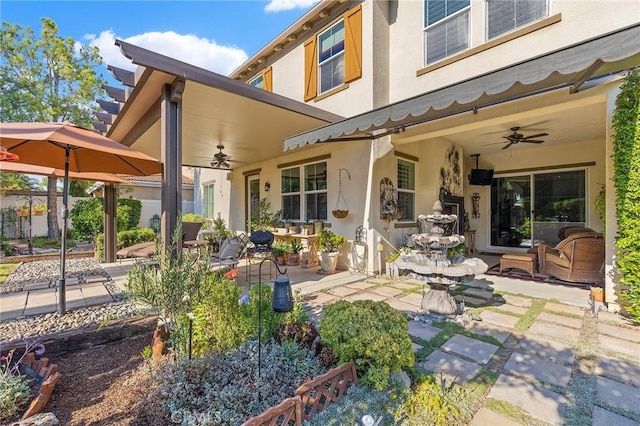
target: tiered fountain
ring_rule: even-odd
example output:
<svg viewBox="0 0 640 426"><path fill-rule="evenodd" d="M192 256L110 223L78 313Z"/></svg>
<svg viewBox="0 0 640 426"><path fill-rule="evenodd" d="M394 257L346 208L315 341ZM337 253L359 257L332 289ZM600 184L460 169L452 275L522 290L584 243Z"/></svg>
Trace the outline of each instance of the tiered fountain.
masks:
<svg viewBox="0 0 640 426"><path fill-rule="evenodd" d="M430 286L430 291L423 293L422 307L424 311L447 315L454 315L458 313L458 307L456 301L449 293L449 286L472 281L476 275L486 272L488 268L487 264L479 258L465 258L459 255L459 259L450 260L447 256L448 249L464 244L465 238L452 232L448 236L442 225L450 225L451 229L456 229L455 225L458 219L456 214L443 214L441 201L436 201L433 206L434 213L430 215L420 215L419 220L425 225L420 227L423 232L413 235L412 239L415 245L420 248L420 252L407 255L402 255L394 262L399 270L409 270L412 276Z"/></svg>

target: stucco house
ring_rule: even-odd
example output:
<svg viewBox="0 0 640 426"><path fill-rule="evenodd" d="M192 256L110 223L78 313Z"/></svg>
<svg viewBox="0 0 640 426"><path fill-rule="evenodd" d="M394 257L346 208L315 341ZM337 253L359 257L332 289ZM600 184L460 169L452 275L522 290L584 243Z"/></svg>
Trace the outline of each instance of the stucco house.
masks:
<svg viewBox="0 0 640 426"><path fill-rule="evenodd" d="M232 228L244 231L258 199L266 197L285 219L299 223L319 220L353 241L358 226L363 228L368 248L368 270L381 270L377 254L378 240L400 247L406 235L416 232L416 217L430 212L434 201L446 195L449 208L467 211L469 228L475 231L475 248L487 251L525 251L541 240L553 242L558 228L571 224L604 230L594 202L603 187L606 194L606 299L615 307L615 278L611 272L616 230L611 154L614 103L623 73L640 66L640 3L634 0L595 2L548 0L330 1L322 0L226 78L118 40L122 53L140 67L134 74L111 66L112 73L127 89L108 88L114 101L100 103L110 115L109 123L99 123L107 136L164 161L163 235L169 237L179 207L180 165L196 167L194 211L223 217ZM391 181L400 213L392 220L384 219L385 194ZM345 219L332 216L340 192L344 193L349 212ZM229 155L229 169L208 169L219 152Z"/></svg>

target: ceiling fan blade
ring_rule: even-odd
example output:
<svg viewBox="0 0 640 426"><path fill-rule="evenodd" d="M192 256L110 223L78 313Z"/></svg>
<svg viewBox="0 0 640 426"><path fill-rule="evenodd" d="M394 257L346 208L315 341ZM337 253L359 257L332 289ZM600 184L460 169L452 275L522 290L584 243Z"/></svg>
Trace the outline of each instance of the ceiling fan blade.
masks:
<svg viewBox="0 0 640 426"><path fill-rule="evenodd" d="M530 139L538 137L548 136L548 133L541 133L533 135L532 135L522 138L523 140Z"/></svg>
<svg viewBox="0 0 640 426"><path fill-rule="evenodd" d="M504 150L508 148L514 144L514 142L511 142L509 143L502 148L502 150Z"/></svg>
<svg viewBox="0 0 640 426"><path fill-rule="evenodd" d="M545 142L542 140L522 140L519 142L528 143L532 143L539 144Z"/></svg>

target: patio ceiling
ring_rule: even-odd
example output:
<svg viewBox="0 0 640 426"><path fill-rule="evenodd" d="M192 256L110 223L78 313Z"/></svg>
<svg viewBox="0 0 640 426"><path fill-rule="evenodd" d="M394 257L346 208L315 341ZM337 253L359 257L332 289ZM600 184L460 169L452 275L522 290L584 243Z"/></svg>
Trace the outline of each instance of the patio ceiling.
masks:
<svg viewBox="0 0 640 426"><path fill-rule="evenodd" d="M321 142L327 142L370 139L393 133L393 143L404 143L439 137L445 137L478 153L493 152L502 148L499 144L488 145L511 133L510 127L519 126L525 135L542 132L553 133L556 141L568 142L593 139L604 136L604 123L597 125L602 119L602 105L595 105L589 99L592 95L585 96L580 90L601 82L615 79L621 71L640 67L640 23L621 30L477 77L420 95L285 139L285 150ZM523 149L527 144L519 144L509 149Z"/></svg>
<svg viewBox="0 0 640 426"><path fill-rule="evenodd" d="M114 114L106 135L137 150L160 159L161 152L160 96L165 85L174 83L178 79L185 82L182 98L182 161L184 166L209 167L214 154L218 152L217 145L224 145L224 152L230 156L232 168L255 163L279 156L283 150L282 141L285 137L342 119L342 117L220 75L135 46L121 41L117 41L124 55L141 67L135 77L136 81L118 114ZM129 79L121 74L123 83Z"/></svg>

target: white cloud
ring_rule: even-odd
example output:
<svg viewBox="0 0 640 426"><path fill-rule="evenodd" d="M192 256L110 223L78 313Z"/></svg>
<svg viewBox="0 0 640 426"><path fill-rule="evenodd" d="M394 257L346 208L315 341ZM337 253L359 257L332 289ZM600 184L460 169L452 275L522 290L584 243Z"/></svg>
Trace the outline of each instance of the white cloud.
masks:
<svg viewBox="0 0 640 426"><path fill-rule="evenodd" d="M197 37L193 35L182 35L168 30L168 32L151 32L120 39L129 43L199 67L225 75L229 74L248 59L248 55L241 49L236 47L219 45L215 41ZM136 67L130 60L123 55L115 44L116 36L112 30L102 31L99 36L91 35L85 36L89 44L98 47L105 64L133 71Z"/></svg>
<svg viewBox="0 0 640 426"><path fill-rule="evenodd" d="M277 12L290 10L297 9L305 9L310 7L314 5L320 1L318 0L270 0L264 10L267 12Z"/></svg>

